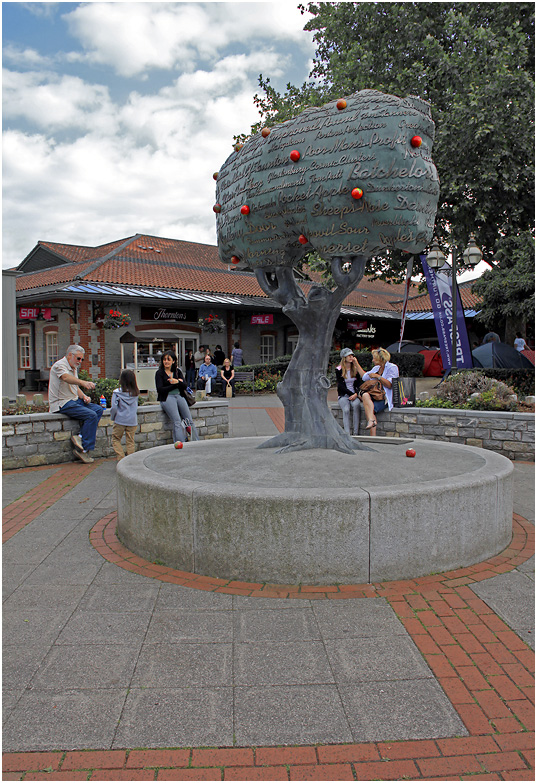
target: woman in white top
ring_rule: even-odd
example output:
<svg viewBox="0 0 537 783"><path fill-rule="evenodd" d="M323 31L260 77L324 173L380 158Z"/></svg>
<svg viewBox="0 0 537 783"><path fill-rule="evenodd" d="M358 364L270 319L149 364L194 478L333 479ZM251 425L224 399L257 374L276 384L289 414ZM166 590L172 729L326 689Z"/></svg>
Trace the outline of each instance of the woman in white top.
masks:
<svg viewBox="0 0 537 783"><path fill-rule="evenodd" d="M397 366L390 362L391 355L385 348L379 348L372 351L372 357L375 364L370 372L365 372L361 366L357 363L359 373L363 382L374 379L378 379L384 388L385 396L385 400L373 401L369 393L365 392L360 395L368 421L366 427L372 436L376 435L376 415L387 407L390 411L393 407L393 399L392 380L399 376L399 371Z"/></svg>

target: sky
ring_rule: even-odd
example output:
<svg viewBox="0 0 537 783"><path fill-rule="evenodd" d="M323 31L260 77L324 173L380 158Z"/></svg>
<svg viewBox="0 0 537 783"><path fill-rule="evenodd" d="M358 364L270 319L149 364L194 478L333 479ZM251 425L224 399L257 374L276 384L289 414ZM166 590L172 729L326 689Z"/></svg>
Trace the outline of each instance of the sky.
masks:
<svg viewBox="0 0 537 783"><path fill-rule="evenodd" d="M312 34L302 29L311 15L298 11L299 0L276 2L37 2L2 2L3 55L3 269L17 266L40 240L68 244L95 246L140 233L216 245L214 174L232 152L233 136L247 132L261 118L252 98L261 91L257 80L261 73L279 91L289 82L300 86L309 76L315 51ZM461 280L478 276L488 267L483 263L473 271L462 274Z"/></svg>
<svg viewBox="0 0 537 783"><path fill-rule="evenodd" d="M95 246L140 233L216 245L215 214L215 184L213 176L231 153L234 135L248 131L261 118L253 100L261 73L279 90L289 82L299 85L308 78L315 52L311 33L302 31L309 15L302 15L295 0L280 2L170 2L2 3L3 60L3 269L18 265L39 241Z"/></svg>

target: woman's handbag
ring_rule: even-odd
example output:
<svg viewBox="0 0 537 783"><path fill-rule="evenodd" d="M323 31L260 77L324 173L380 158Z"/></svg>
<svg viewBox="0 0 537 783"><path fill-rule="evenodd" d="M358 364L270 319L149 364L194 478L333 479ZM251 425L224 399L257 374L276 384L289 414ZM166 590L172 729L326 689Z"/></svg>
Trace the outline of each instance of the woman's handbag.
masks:
<svg viewBox="0 0 537 783"><path fill-rule="evenodd" d="M188 386L185 390L183 395L189 406L190 407L191 407L195 404L196 400L196 398L194 393Z"/></svg>
<svg viewBox="0 0 537 783"><path fill-rule="evenodd" d="M360 396L361 398L364 392L368 392L370 396L373 401L385 401L385 395L384 388L380 381L376 379L364 381L358 391L359 398Z"/></svg>
<svg viewBox="0 0 537 783"><path fill-rule="evenodd" d="M226 398L231 398L232 396L232 387L230 383L229 382L226 386Z"/></svg>

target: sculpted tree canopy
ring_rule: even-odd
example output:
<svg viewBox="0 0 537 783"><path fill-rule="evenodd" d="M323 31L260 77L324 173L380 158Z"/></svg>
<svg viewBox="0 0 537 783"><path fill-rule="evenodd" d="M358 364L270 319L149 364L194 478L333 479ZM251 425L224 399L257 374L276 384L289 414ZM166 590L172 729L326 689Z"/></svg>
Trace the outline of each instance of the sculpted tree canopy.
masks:
<svg viewBox="0 0 537 783"><path fill-rule="evenodd" d="M435 161L443 188L438 209L436 232L444 251L456 244L461 254L472 231L488 263L500 260L509 285L505 293L514 309L517 305L517 280L534 261L534 245L526 240L527 232L534 236L535 208L534 134L535 102L534 2L356 2L348 3L312 2L299 6L304 13L305 31L313 35L316 51L310 80L302 85L290 85L280 94L265 76L260 77L261 94L255 98L264 124L281 123L311 105L319 106L335 97L368 87L400 95L413 94L429 102L437 129ZM378 256L368 266L368 273L399 279L405 266L393 257ZM517 263L508 260L513 244L517 247ZM488 308L488 291L495 295L486 285L480 292Z"/></svg>
<svg viewBox="0 0 537 783"><path fill-rule="evenodd" d="M326 401L328 380L325 376L333 331L343 301L363 277L367 261L376 253L395 248L410 253L420 253L432 238L439 191L438 177L431 155L435 129L427 102L413 97L401 98L366 89L318 108L308 109L294 119L255 135L229 157L217 174L216 204L218 249L222 263L253 270L263 291L282 305L283 312L298 326L299 336L297 347L277 393L285 406L285 432L263 445L288 450L311 448L333 448L350 453L361 446L344 433L331 414ZM292 270L313 250L330 264L335 287L331 290L316 284L303 291Z"/></svg>

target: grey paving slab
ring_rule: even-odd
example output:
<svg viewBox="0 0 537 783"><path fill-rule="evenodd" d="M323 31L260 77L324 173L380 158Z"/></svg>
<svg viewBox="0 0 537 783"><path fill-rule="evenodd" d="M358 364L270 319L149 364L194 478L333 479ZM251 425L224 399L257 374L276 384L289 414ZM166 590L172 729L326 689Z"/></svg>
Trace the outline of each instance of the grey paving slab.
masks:
<svg viewBox="0 0 537 783"><path fill-rule="evenodd" d="M31 574L35 567L35 564L4 563L2 566L2 600L5 601L20 584Z"/></svg>
<svg viewBox="0 0 537 783"><path fill-rule="evenodd" d="M196 644L180 643L178 644L158 644L146 645L140 655L132 682L133 687L173 688L198 686L205 687L232 686L232 647L231 643Z"/></svg>
<svg viewBox="0 0 537 783"><path fill-rule="evenodd" d="M246 407L243 409L234 409L231 415L229 424L231 437L270 436L278 434L278 429L265 409L261 408L257 409L253 407Z"/></svg>
<svg viewBox="0 0 537 783"><path fill-rule="evenodd" d="M54 646L31 682L31 688L37 690L96 689L124 688L129 686L141 646L103 645Z"/></svg>
<svg viewBox="0 0 537 783"><path fill-rule="evenodd" d="M162 583L158 596L156 606L156 611L180 610L213 611L223 611L232 609L233 596L225 594L214 593L209 591L202 591L190 588L186 588L171 584Z"/></svg>
<svg viewBox="0 0 537 783"><path fill-rule="evenodd" d="M519 566L518 565L517 571L521 572L528 576L529 579L535 580L535 555Z"/></svg>
<svg viewBox="0 0 537 783"><path fill-rule="evenodd" d="M47 585L82 585L89 586L102 566L102 562L96 560L93 562L76 562L70 561L59 564L57 557L51 557L39 564L25 580L25 585L34 585L38 586Z"/></svg>
<svg viewBox="0 0 537 783"><path fill-rule="evenodd" d="M406 635L406 630L386 601L381 598L368 598L362 599L339 601L334 606L332 602L313 602L313 611L324 639L339 638L358 638L401 635Z"/></svg>
<svg viewBox="0 0 537 783"><path fill-rule="evenodd" d="M3 555L2 560L4 564L38 564L44 560L47 556L58 544L63 539L63 534L51 536L39 532L39 528L35 526L36 519L32 523L21 530L14 536L3 544Z"/></svg>
<svg viewBox="0 0 537 783"><path fill-rule="evenodd" d="M535 647L535 615L534 582L528 574L515 570L472 585L472 590L491 608L530 646Z"/></svg>
<svg viewBox="0 0 537 783"><path fill-rule="evenodd" d="M231 643L233 639L233 632L232 613L228 611L211 612L207 611L200 612L178 611L164 611L154 614L147 636L147 643L152 644L186 642L215 643Z"/></svg>
<svg viewBox="0 0 537 783"><path fill-rule="evenodd" d="M138 586L147 583L147 577L133 572L128 571L112 563L104 561L101 557L102 565L92 583L93 587L100 587L109 585Z"/></svg>
<svg viewBox="0 0 537 783"><path fill-rule="evenodd" d="M101 585L91 585L87 590L79 606L79 610L97 612L112 612L116 611L129 612L152 611L158 596L159 582L147 579L136 585L113 584Z"/></svg>
<svg viewBox="0 0 537 783"><path fill-rule="evenodd" d="M85 586L71 585L41 585L37 586L27 585L25 581L7 600L4 604L5 609L16 609L21 610L39 609L46 610L55 607L58 611L70 609L74 610L87 589Z"/></svg>
<svg viewBox="0 0 537 783"><path fill-rule="evenodd" d="M331 639L326 642L327 653L337 681L341 683L395 680L400 679L413 679L432 678L433 674L412 641L406 637L378 637L359 639Z"/></svg>
<svg viewBox="0 0 537 783"><path fill-rule="evenodd" d="M258 611L263 610L267 611L280 610L295 610L301 608L310 608L313 601L306 599L295 599L291 600L287 599L254 597L244 596L233 596L233 611Z"/></svg>
<svg viewBox="0 0 537 783"><path fill-rule="evenodd" d="M235 639L237 643L254 642L289 641L319 640L321 636L311 608L305 609L262 611L237 612L233 614Z"/></svg>
<svg viewBox="0 0 537 783"><path fill-rule="evenodd" d="M363 683L358 685L341 687L340 691L353 736L353 740L357 742L371 741L421 739L442 737L467 736L468 732L436 680L404 680Z"/></svg>
<svg viewBox="0 0 537 783"><path fill-rule="evenodd" d="M98 690L71 690L62 688L57 691L26 691L13 709L3 728L3 751L27 751L47 749L60 749L73 750L89 748L110 748L118 725L126 696L126 689Z"/></svg>
<svg viewBox="0 0 537 783"><path fill-rule="evenodd" d="M239 686L321 684L333 684L335 680L322 641L302 642L279 642L234 644L234 684Z"/></svg>
<svg viewBox="0 0 537 783"><path fill-rule="evenodd" d="M151 618L151 613L147 611L131 613L115 612L97 612L75 611L63 627L56 640L56 645L106 645L141 645L144 641Z"/></svg>
<svg viewBox="0 0 537 783"><path fill-rule="evenodd" d="M2 620L2 647L10 647L16 645L31 644L38 639L41 644L53 644L61 632L71 613L71 609L61 611L57 609L4 609Z"/></svg>
<svg viewBox="0 0 537 783"><path fill-rule="evenodd" d="M2 692L2 725L4 725L7 720L25 691L25 689L20 689L12 690L4 688Z"/></svg>
<svg viewBox="0 0 537 783"><path fill-rule="evenodd" d="M129 692L113 744L114 748L151 747L206 746L232 746L234 741L233 730L233 692L231 688L133 689Z"/></svg>
<svg viewBox="0 0 537 783"><path fill-rule="evenodd" d="M2 657L2 675L3 687L9 690L18 689L26 687L28 683L38 669L47 654L49 650L49 645L46 641L40 642L36 639L30 644L14 645L7 648Z"/></svg>
<svg viewBox="0 0 537 783"><path fill-rule="evenodd" d="M318 743L352 742L353 737L336 685L297 685L292 686L240 687L235 688L235 733L237 745L294 745Z"/></svg>
<svg viewBox="0 0 537 783"><path fill-rule="evenodd" d="M2 477L2 506L3 508L12 503L26 493L40 484L55 473L58 469L56 466L51 468L42 470L25 472L17 471L5 472Z"/></svg>

